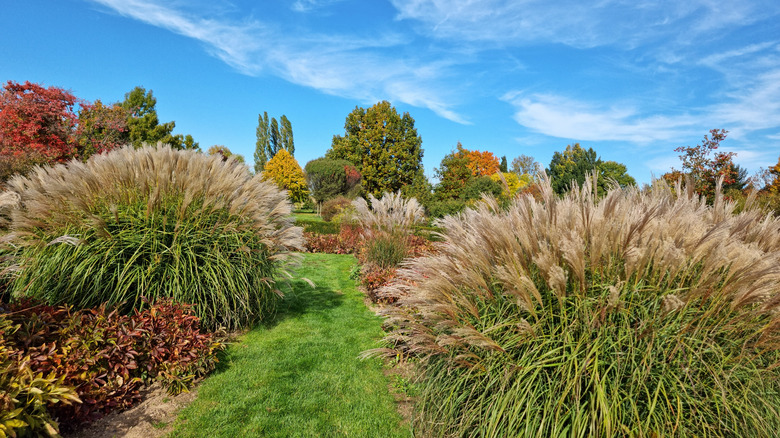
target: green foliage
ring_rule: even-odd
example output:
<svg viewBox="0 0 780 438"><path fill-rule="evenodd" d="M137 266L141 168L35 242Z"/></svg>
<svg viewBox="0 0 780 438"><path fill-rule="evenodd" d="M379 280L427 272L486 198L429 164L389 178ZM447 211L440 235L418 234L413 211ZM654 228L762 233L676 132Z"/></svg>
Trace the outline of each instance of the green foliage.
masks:
<svg viewBox="0 0 780 438"><path fill-rule="evenodd" d="M595 173L601 164L601 160L592 148L584 149L577 142L573 146L568 144L564 152L555 152L547 171L553 190L558 194L562 194L570 190L573 182L581 186L584 182L587 175Z"/></svg>
<svg viewBox="0 0 780 438"><path fill-rule="evenodd" d="M777 278L780 264L780 220L750 207L733 215L734 205L720 197L709 207L686 186L672 190L662 182L644 192L632 187L611 192L599 202L592 179L584 189L575 188L560 198L546 181L541 184L541 201L525 195L502 210L496 202L481 203L459 216L439 220L445 240L438 253L412 260L388 289L409 295L387 312L393 328L386 340L397 348L388 354L412 354L419 358L419 394L414 422L415 433L424 436L559 437L775 436L780 424L780 395L777 391L780 355L777 333L780 319Z"/></svg>
<svg viewBox="0 0 780 438"><path fill-rule="evenodd" d="M397 267L408 255L408 249L406 243L405 235L390 233L375 233L366 243L365 261L377 266L382 269Z"/></svg>
<svg viewBox="0 0 780 438"><path fill-rule="evenodd" d="M464 188L461 194L461 200L465 202L477 200L481 198L483 194L495 197L498 197L502 194L503 190L501 183L487 176L478 177L470 179Z"/></svg>
<svg viewBox="0 0 780 438"><path fill-rule="evenodd" d="M334 135L331 149L325 154L328 159L344 159L354 164L362 176L362 186L365 193L380 196L386 192L395 192L414 182L422 168L422 142L414 126L414 119L406 112L401 117L388 101L382 101L367 109L356 107L347 117L345 123L345 135Z"/></svg>
<svg viewBox="0 0 780 438"><path fill-rule="evenodd" d="M319 203L321 203L340 195L345 196L357 185L360 179L360 175L350 162L345 160L325 158L323 157L308 162L305 167L305 172L309 188L314 199Z"/></svg>
<svg viewBox="0 0 780 438"><path fill-rule="evenodd" d="M139 86L125 94L125 100L120 104L129 114L127 121L127 140L138 149L145 144L155 144L159 142L166 144L175 149L199 150L199 144L193 140L192 136L173 135L172 132L175 127L175 121L160 124L156 109L156 100L153 96L151 89L147 92L145 88Z"/></svg>
<svg viewBox="0 0 780 438"><path fill-rule="evenodd" d="M51 303L67 303L82 308L103 304L120 305L123 312L146 307L144 296L152 302L164 297L196 305L195 310L205 326L211 328L223 325L231 329L247 325L269 313L278 297L274 286L275 278L284 272L284 262L290 250L302 247L301 230L291 224L291 207L284 193L272 183L263 181L260 175L252 176L247 167L234 160L163 147L124 148L91 158L87 163L72 162L67 166L37 169L30 177L13 179L7 188L20 199L11 210L11 234L7 236L8 244L16 248L16 276L13 281L13 293L39 297Z"/></svg>
<svg viewBox="0 0 780 438"><path fill-rule="evenodd" d="M337 196L337 197L330 199L324 203L321 209L320 215L324 221L329 222L335 217L341 213L346 209L351 209L352 201L345 197L341 196Z"/></svg>
<svg viewBox="0 0 780 438"><path fill-rule="evenodd" d="M263 114L258 116L258 126L256 129L256 147L254 155L255 164L254 165L255 173L261 173L265 168L267 162L275 156L279 151L284 149L293 157L295 149L291 123L284 114L280 117L281 124L273 117L269 119L267 112L263 112Z"/></svg>
<svg viewBox="0 0 780 438"><path fill-rule="evenodd" d="M320 220L304 220L298 219L296 221L296 225L303 227L303 233L328 234L338 234L340 230L340 226L341 224L333 222L327 222Z"/></svg>
<svg viewBox="0 0 780 438"><path fill-rule="evenodd" d="M459 150L451 152L443 157L439 168L435 169L435 174L439 178L439 182L434 189L435 198L438 200L457 200L461 199L463 191L470 180L474 177L472 172L468 167L469 160L466 154L461 153L462 146Z"/></svg>
<svg viewBox="0 0 780 438"><path fill-rule="evenodd" d="M508 171L508 168L507 157L502 155L501 160L499 167L499 171L505 173L509 172Z"/></svg>
<svg viewBox="0 0 780 438"><path fill-rule="evenodd" d="M621 187L636 186L636 182L634 178L628 175L626 166L624 164L613 161L605 161L600 164L599 169L600 172L598 180L599 189L601 193L606 193L608 189L608 185L610 181L614 181Z"/></svg>

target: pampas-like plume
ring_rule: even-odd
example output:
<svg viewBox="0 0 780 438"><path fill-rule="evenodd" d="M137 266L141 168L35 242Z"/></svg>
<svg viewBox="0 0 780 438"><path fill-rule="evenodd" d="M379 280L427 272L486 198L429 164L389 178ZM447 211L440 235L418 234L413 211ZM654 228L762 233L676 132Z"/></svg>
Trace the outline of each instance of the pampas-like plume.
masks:
<svg viewBox="0 0 780 438"><path fill-rule="evenodd" d="M66 301L76 305L93 305L98 296L116 303L129 302L130 306L144 306L142 296L171 295L183 301L200 301L196 309L207 324L222 324L234 327L251 321L266 301L261 297L274 283L272 275L284 275L293 251L303 248L302 229L293 225L291 206L284 192L258 175L252 175L247 166L234 160L157 145L137 149L127 147L91 157L87 162L74 161L52 167L38 167L25 176L14 177L7 184L7 191L0 196L0 221L5 218L10 232L4 239L6 246L14 248L20 270L14 288L16 293L40 294L55 301ZM55 255L74 265L54 266ZM219 306L233 309L221 315ZM52 245L63 241L70 245Z"/></svg>
<svg viewBox="0 0 780 438"><path fill-rule="evenodd" d="M369 194L370 208L368 202L363 198L358 198L352 203L356 211L356 218L363 227L378 229L388 232L405 231L424 220L424 209L415 198L405 199L398 193L385 193L380 200Z"/></svg>
<svg viewBox="0 0 780 438"><path fill-rule="evenodd" d="M765 416L751 417L752 425L742 429L740 412L779 409L773 396L759 393L761 382L779 364L780 340L774 327L780 327L780 219L751 208L735 214L735 205L719 197L712 207L681 182L672 187L659 180L646 190L613 188L601 201L593 193L595 180L560 197L554 196L548 180L542 177L540 202L527 195L516 199L503 211L490 199L461 214L440 219L436 225L443 230L437 253L406 262L388 291L406 297L385 313L393 330L388 337L399 349L419 355L424 392L420 402L420 430L433 436L526 436L519 432L532 430L540 436L558 436L570 426L569 435L618 436L610 424L625 424L635 436L671 435L741 435L736 431L772 429L780 423ZM696 415L678 406L693 406L685 394L717 401L696 405ZM744 372L742 366L754 373L726 388L719 387ZM694 372L690 367L705 356L720 363L701 363ZM514 372L525 375L527 380L501 380ZM684 389L664 387L668 382L696 385ZM712 374L733 365L734 375ZM712 394L698 393L704 384L714 387ZM644 396L663 393L664 403ZM633 375L641 365L645 381ZM584 389L598 387L598 391L586 396ZM591 419L568 416L591 413ZM689 375L666 375L681 370Z"/></svg>

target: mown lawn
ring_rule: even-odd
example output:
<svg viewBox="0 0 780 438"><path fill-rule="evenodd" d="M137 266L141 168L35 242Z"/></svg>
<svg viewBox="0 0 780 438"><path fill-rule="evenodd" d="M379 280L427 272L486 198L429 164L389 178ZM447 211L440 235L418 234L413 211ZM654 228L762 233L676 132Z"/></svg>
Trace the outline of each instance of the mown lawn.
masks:
<svg viewBox="0 0 780 438"><path fill-rule="evenodd" d="M318 285L315 290L303 281L294 281L273 322L254 329L230 346L218 372L204 381L198 391L198 398L181 413L172 436L181 437L410 437L409 426L402 425L379 359L359 360L360 352L377 346L376 342L381 336L381 320L365 307L362 295L348 275L356 260L350 255L306 254L299 275L310 279Z"/></svg>

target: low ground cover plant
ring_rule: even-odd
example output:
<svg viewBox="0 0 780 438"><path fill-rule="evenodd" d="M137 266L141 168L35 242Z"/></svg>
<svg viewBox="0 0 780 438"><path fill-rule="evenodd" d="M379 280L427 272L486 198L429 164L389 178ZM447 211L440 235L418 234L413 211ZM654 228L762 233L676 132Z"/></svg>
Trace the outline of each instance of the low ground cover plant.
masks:
<svg viewBox="0 0 780 438"><path fill-rule="evenodd" d="M34 434L47 433L58 430L55 418L63 429L70 430L113 411L127 408L141 399L140 388L158 380L172 395L185 390L198 378L213 370L217 362L216 352L224 347L213 334L200 331L198 318L192 314L190 306L167 301L159 301L146 310L128 316L104 307L77 311L61 306L55 307L29 301L21 301L7 305L0 315L0 353L3 363L0 373L0 401L20 422L12 423L12 430Z"/></svg>
<svg viewBox="0 0 780 438"><path fill-rule="evenodd" d="M302 249L301 228L293 226L290 205L284 192L258 175L253 177L245 165L234 160L158 145L135 149L128 147L91 157L86 163L72 161L67 164L35 169L25 177L16 176L7 183L7 191L2 199L10 233L2 239L6 253L12 251L13 260L6 263L6 273L13 272L11 287L13 295L38 297L52 304L68 304L90 309L105 303L127 313L166 297L195 305L194 310L205 326L211 329L221 326L231 329L247 325L270 313L279 295L274 282L284 274L292 250Z"/></svg>
<svg viewBox="0 0 780 438"><path fill-rule="evenodd" d="M503 209L490 199L456 217L447 217L438 222L444 238L436 253L412 260L398 272L399 279L389 287L402 297L399 306L386 310L391 331L386 339L394 348L373 353L407 354L418 358L419 395L413 429L421 436L538 437L560 436L629 437L676 436L774 436L780 425L780 367L780 337L780 220L749 206L734 215L734 204L717 195L712 206L682 185L672 188L660 181L647 191L614 188L600 201L593 194L597 183L592 181L562 197L555 196L547 180L540 185L540 201L524 195Z"/></svg>

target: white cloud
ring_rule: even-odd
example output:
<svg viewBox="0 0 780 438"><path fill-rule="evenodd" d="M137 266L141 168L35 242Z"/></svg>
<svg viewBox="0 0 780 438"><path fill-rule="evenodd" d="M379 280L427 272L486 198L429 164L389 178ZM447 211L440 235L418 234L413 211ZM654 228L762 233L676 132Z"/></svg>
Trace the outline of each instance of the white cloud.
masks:
<svg viewBox="0 0 780 438"><path fill-rule="evenodd" d="M665 37L675 37L684 33L685 38L677 42L690 45L701 35L720 32L729 26L747 24L779 13L771 1L717 0L694 0L683 2L675 0L658 1L652 0L627 2L618 0L603 0L598 2L530 0L391 0L398 12L397 19L417 21L425 33L441 38L505 44L520 44L532 42L548 42L566 44L580 49L612 44L630 47L656 42Z"/></svg>
<svg viewBox="0 0 780 438"><path fill-rule="evenodd" d="M454 111L447 101L448 94L436 81L450 65L448 61L415 59L406 61L395 56L383 56L380 50L401 46L407 42L406 36L382 35L370 38L341 35L318 35L307 33L282 32L257 20L233 22L224 19L206 18L161 5L152 0L91 0L110 8L122 15L203 42L210 53L242 73L255 76L263 72L274 74L292 83L313 88L328 94L357 99L367 104L386 99L428 109L442 117L460 123L466 123L465 119ZM301 0L292 6L302 10L338 0Z"/></svg>
<svg viewBox="0 0 780 438"><path fill-rule="evenodd" d="M686 115L672 117L657 115L644 116L630 106L620 106L602 107L551 94L539 94L509 93L502 98L515 107L515 120L520 124L536 132L554 137L587 141L625 141L643 144L659 141L670 141L684 136L694 129L696 118Z"/></svg>

